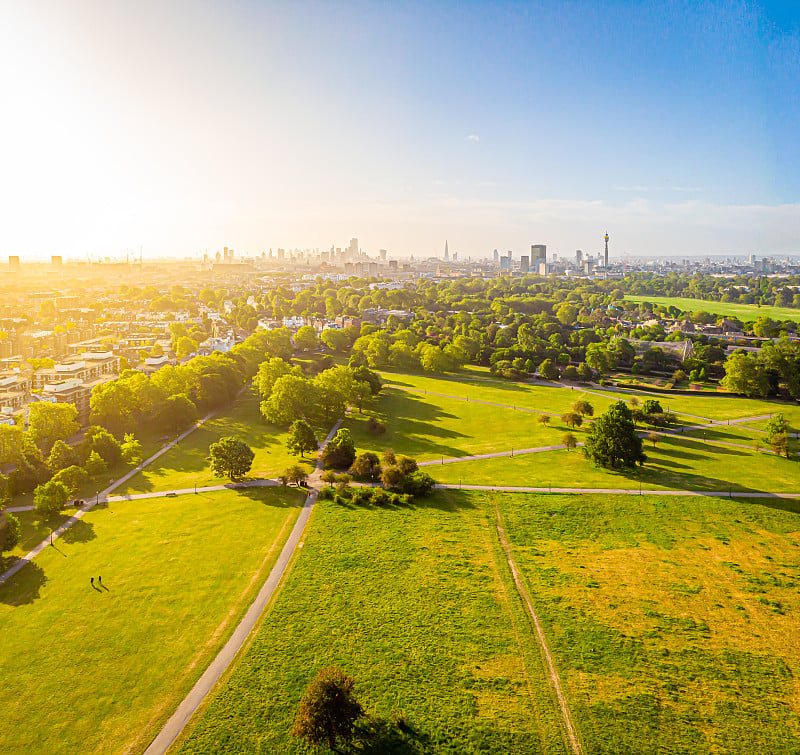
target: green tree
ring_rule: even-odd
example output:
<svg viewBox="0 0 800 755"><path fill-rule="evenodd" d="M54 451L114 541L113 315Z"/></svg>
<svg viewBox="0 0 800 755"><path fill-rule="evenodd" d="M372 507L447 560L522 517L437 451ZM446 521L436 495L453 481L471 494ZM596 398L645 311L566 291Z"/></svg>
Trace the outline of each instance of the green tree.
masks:
<svg viewBox="0 0 800 755"><path fill-rule="evenodd" d="M197 421L198 415L198 411L194 402L185 394L170 395L164 400L159 411L157 423L164 429L177 433L181 429L185 428Z"/></svg>
<svg viewBox="0 0 800 755"><path fill-rule="evenodd" d="M380 481L386 488L397 488L404 476L400 469L395 465L388 465L383 468L380 475Z"/></svg>
<svg viewBox="0 0 800 755"><path fill-rule="evenodd" d="M44 519L49 519L57 515L62 509L66 503L69 497L69 492L66 486L61 482L52 480L38 486L34 491L34 504L36 512Z"/></svg>
<svg viewBox="0 0 800 755"><path fill-rule="evenodd" d="M110 468L116 465L122 460L122 448L120 442L109 432L101 427L93 426L88 428L84 436L83 444L84 452L88 454L92 452L97 452L107 464Z"/></svg>
<svg viewBox="0 0 800 755"><path fill-rule="evenodd" d="M311 426L304 420L295 420L291 426L287 443L287 447L292 453L299 454L302 458L306 451L316 451L318 447L318 440Z"/></svg>
<svg viewBox="0 0 800 755"><path fill-rule="evenodd" d="M731 392L752 397L766 397L769 392L769 382L763 366L756 357L743 352L737 351L730 355L724 363L725 375L721 382L722 387Z"/></svg>
<svg viewBox="0 0 800 755"><path fill-rule="evenodd" d="M227 436L212 444L209 449L209 459L212 473L217 477L227 476L232 480L238 480L242 478L250 471L255 454L245 442L232 436Z"/></svg>
<svg viewBox="0 0 800 755"><path fill-rule="evenodd" d="M268 422L278 425L287 426L297 419L305 416L306 412L313 408L314 402L314 394L311 382L304 378L294 375L284 375L276 380L274 387L268 399L261 402L261 413Z"/></svg>
<svg viewBox="0 0 800 755"><path fill-rule="evenodd" d="M49 452L57 440L65 440L77 432L78 428L77 415L77 409L73 404L65 403L35 402L30 405L28 414L29 432L30 437L43 452Z"/></svg>
<svg viewBox="0 0 800 755"><path fill-rule="evenodd" d="M559 379L559 371L551 359L545 359L539 366L539 374L544 379L554 381Z"/></svg>
<svg viewBox="0 0 800 755"><path fill-rule="evenodd" d="M537 421L543 428L549 425L551 421L550 415L542 414L538 416Z"/></svg>
<svg viewBox="0 0 800 755"><path fill-rule="evenodd" d="M350 343L348 335L342 330L330 328L322 331L321 339L324 344L333 351L341 353L345 352Z"/></svg>
<svg viewBox="0 0 800 755"><path fill-rule="evenodd" d="M318 347L319 341L316 331L313 327L308 325L300 328L298 330L294 337L295 346L302 351L308 350L312 350Z"/></svg>
<svg viewBox="0 0 800 755"><path fill-rule="evenodd" d="M583 417L580 413L573 411L565 413L562 417L562 421L568 426L572 428L579 426L583 423Z"/></svg>
<svg viewBox="0 0 800 755"><path fill-rule="evenodd" d="M0 554L12 550L19 542L21 535L21 527L19 519L15 516L9 513L0 511Z"/></svg>
<svg viewBox="0 0 800 755"><path fill-rule="evenodd" d="M349 468L353 463L355 459L355 446L350 431L346 428L341 428L327 445L323 453L323 459L325 466L335 468Z"/></svg>
<svg viewBox="0 0 800 755"><path fill-rule="evenodd" d="M78 454L74 449L62 440L57 440L53 446L47 461L47 466L54 473L76 464L78 460Z"/></svg>
<svg viewBox="0 0 800 755"><path fill-rule="evenodd" d="M577 440L574 434L570 433L565 433L562 438L562 444L570 451L577 446Z"/></svg>
<svg viewBox="0 0 800 755"><path fill-rule="evenodd" d="M350 474L362 478L367 477L374 481L380 475L381 469L381 465L378 455L369 451L365 451L358 455L349 469Z"/></svg>
<svg viewBox="0 0 800 755"><path fill-rule="evenodd" d="M578 413L583 416L593 416L594 412L593 406L589 402L585 400L579 400L574 403L572 408L574 412Z"/></svg>
<svg viewBox="0 0 800 755"><path fill-rule="evenodd" d="M180 359L186 358L197 350L197 343L190 337L187 335L179 338L175 347L176 356Z"/></svg>
<svg viewBox="0 0 800 755"><path fill-rule="evenodd" d="M622 401L617 401L602 415L594 423L590 429L584 447L585 456L599 466L614 469L620 469L644 463L646 459L642 449L642 440L637 436L630 409Z"/></svg>
<svg viewBox="0 0 800 755"><path fill-rule="evenodd" d="M75 495L79 489L85 485L89 479L89 475L85 469L77 465L72 465L56 473L53 477L53 481L57 481L63 483L67 489L70 496Z"/></svg>
<svg viewBox="0 0 800 755"><path fill-rule="evenodd" d="M122 459L126 464L137 465L142 461L143 454L142 445L131 432L124 435L124 441L122 445Z"/></svg>
<svg viewBox="0 0 800 755"><path fill-rule="evenodd" d="M89 476L93 478L97 478L106 473L108 466L105 460L100 455L98 452L94 450L90 452L85 464L85 468Z"/></svg>
<svg viewBox="0 0 800 755"><path fill-rule="evenodd" d="M291 465L284 471L283 476L286 478L287 482L291 482L299 486L307 480L308 474L302 466L294 464L296 465Z"/></svg>
<svg viewBox="0 0 800 755"><path fill-rule="evenodd" d="M272 393L274 386L278 379L286 375L302 376L299 367L293 367L281 358L277 357L273 357L267 361L262 362L259 367L254 383L262 399L268 399Z"/></svg>
<svg viewBox="0 0 800 755"><path fill-rule="evenodd" d="M331 750L336 752L339 741L349 746L353 739L356 721L364 715L363 707L355 698L353 678L346 675L338 668L329 668L321 671L311 682L301 700L298 712L292 734L314 746L326 745Z"/></svg>

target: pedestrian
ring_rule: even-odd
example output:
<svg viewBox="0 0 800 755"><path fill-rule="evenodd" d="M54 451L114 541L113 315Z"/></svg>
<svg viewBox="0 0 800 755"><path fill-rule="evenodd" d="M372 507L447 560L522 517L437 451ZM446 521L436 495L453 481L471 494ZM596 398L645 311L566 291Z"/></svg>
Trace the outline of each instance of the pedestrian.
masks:
<svg viewBox="0 0 800 755"><path fill-rule="evenodd" d="M98 576L98 585L99 583L102 587L102 581L101 576Z"/></svg>
<svg viewBox="0 0 800 755"><path fill-rule="evenodd" d="M94 586L94 577L90 577L90 584L93 588Z"/></svg>

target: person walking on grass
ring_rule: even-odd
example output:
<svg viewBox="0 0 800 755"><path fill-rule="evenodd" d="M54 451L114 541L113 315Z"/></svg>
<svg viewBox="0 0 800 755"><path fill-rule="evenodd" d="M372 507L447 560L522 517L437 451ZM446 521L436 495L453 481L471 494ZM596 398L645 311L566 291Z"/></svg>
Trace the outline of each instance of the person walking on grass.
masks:
<svg viewBox="0 0 800 755"><path fill-rule="evenodd" d="M102 580L101 576L98 576L98 584L102 586Z"/></svg>
<svg viewBox="0 0 800 755"><path fill-rule="evenodd" d="M90 583L91 587L94 587L94 577L90 577Z"/></svg>

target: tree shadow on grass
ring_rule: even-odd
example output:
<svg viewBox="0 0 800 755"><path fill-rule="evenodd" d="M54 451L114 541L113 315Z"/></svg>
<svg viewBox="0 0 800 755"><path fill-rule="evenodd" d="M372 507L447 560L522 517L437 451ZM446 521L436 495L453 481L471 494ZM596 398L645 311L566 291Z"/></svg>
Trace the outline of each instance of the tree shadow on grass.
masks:
<svg viewBox="0 0 800 755"><path fill-rule="evenodd" d="M81 519L79 519L68 529L62 533L61 538L65 543L73 544L78 543L85 543L97 538L94 529L94 525Z"/></svg>
<svg viewBox="0 0 800 755"><path fill-rule="evenodd" d="M40 597L41 587L49 580L41 566L33 562L29 562L7 582L0 586L0 603L11 606L19 606L32 603ZM12 559L4 559L2 566L3 570L13 565Z"/></svg>
<svg viewBox="0 0 800 755"><path fill-rule="evenodd" d="M353 745L343 752L357 753L361 755L383 755L387 753L395 753L399 755L422 755L431 751L432 743L430 737L411 725L404 717L396 721L390 721L377 717L370 717L366 720L358 724L355 739Z"/></svg>
<svg viewBox="0 0 800 755"><path fill-rule="evenodd" d="M282 486L266 486L262 487L256 487L234 488L239 494L263 505L275 508L298 508L302 506L305 501L308 491L307 489L294 487L286 488ZM287 489L293 491L299 491L303 496L297 495L290 498L279 495L271 494L266 491L282 491Z"/></svg>

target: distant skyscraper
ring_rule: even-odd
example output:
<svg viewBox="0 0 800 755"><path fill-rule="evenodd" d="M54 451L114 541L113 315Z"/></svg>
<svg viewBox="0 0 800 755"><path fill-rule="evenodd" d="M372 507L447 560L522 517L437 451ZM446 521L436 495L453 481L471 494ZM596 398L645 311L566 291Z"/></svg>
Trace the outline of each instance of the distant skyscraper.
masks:
<svg viewBox="0 0 800 755"><path fill-rule="evenodd" d="M583 256L582 250L576 250L576 263L579 267L581 265Z"/></svg>
<svg viewBox="0 0 800 755"><path fill-rule="evenodd" d="M523 273L529 273L529 257L524 255L520 257L520 271Z"/></svg>
<svg viewBox="0 0 800 755"><path fill-rule="evenodd" d="M531 245L531 265L534 270L538 270L539 264L541 262L546 262L546 245L538 244L540 245Z"/></svg>
<svg viewBox="0 0 800 755"><path fill-rule="evenodd" d="M448 243L446 239L444 254L444 259L445 261L449 261L449 252Z"/></svg>
<svg viewBox="0 0 800 755"><path fill-rule="evenodd" d="M354 258L358 256L359 249L358 244L358 239L353 237L350 241L349 251L351 256Z"/></svg>
<svg viewBox="0 0 800 755"><path fill-rule="evenodd" d="M499 263L499 253L497 249L494 249L493 254L493 261L496 267Z"/></svg>
<svg viewBox="0 0 800 755"><path fill-rule="evenodd" d="M609 257L608 248L609 236L607 232L604 237L605 242L604 261L604 267L608 269L609 263Z"/></svg>
<svg viewBox="0 0 800 755"><path fill-rule="evenodd" d="M500 268L501 271L510 271L511 267L511 256L504 256L499 258Z"/></svg>
<svg viewBox="0 0 800 755"><path fill-rule="evenodd" d="M386 260L387 254L387 250L383 249L379 250L380 259L384 261Z"/></svg>

